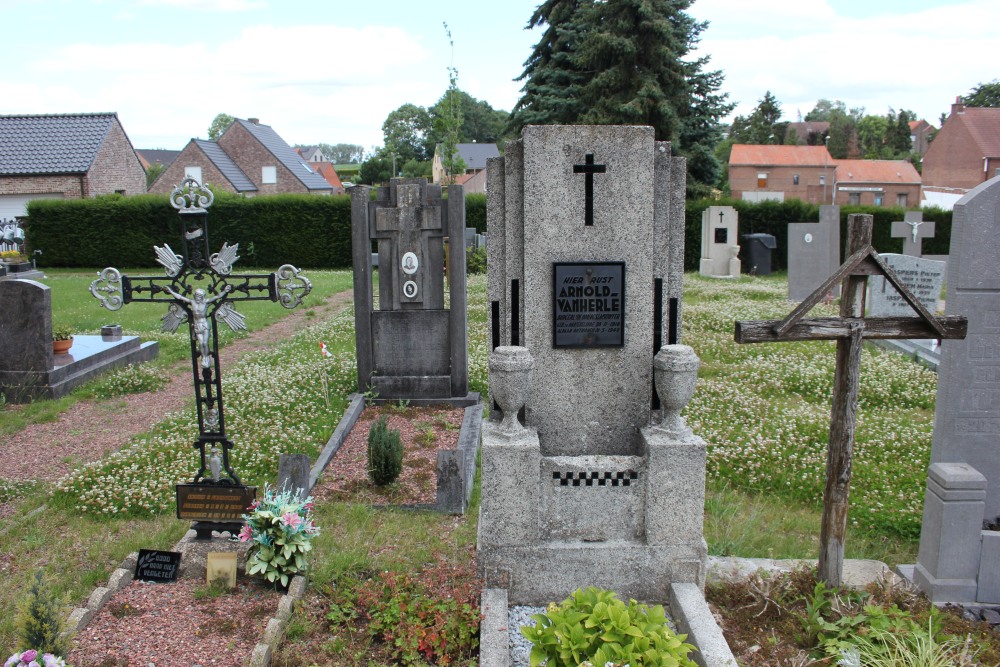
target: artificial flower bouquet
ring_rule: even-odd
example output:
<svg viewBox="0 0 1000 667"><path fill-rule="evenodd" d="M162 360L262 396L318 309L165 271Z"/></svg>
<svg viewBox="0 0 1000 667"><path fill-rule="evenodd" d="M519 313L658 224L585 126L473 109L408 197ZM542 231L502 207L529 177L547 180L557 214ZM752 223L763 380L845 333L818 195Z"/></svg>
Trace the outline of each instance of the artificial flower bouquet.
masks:
<svg viewBox="0 0 1000 667"><path fill-rule="evenodd" d="M286 489L279 490L265 486L262 500L256 501L250 506L250 512L242 516L246 522L238 536L239 542L251 542L246 565L246 573L250 575L261 574L267 581L287 586L292 576L306 569L305 553L311 550L311 539L319 533L319 528L312 523L312 497L301 499L298 494Z"/></svg>
<svg viewBox="0 0 1000 667"><path fill-rule="evenodd" d="M4 664L4 667L67 667L64 660L50 653L40 654L36 650L30 649L20 653L16 653L10 656Z"/></svg>

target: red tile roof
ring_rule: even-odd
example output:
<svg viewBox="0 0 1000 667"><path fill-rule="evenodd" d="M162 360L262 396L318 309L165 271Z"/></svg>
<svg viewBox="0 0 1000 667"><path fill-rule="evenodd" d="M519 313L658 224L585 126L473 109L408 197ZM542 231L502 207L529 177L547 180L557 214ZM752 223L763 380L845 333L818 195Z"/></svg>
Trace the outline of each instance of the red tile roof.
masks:
<svg viewBox="0 0 1000 667"><path fill-rule="evenodd" d="M903 160L899 161L889 160L837 160L836 165L836 182L840 184L861 183L888 183L921 184L921 177L910 162Z"/></svg>
<svg viewBox="0 0 1000 667"><path fill-rule="evenodd" d="M732 149L729 161L730 167L735 165L760 167L767 166L816 166L833 165L835 161L830 156L825 146L760 145L752 145L734 144Z"/></svg>
<svg viewBox="0 0 1000 667"><path fill-rule="evenodd" d="M1000 108L966 107L963 112L953 114L948 118L949 123L955 120L963 123L981 151L984 157L1000 157Z"/></svg>

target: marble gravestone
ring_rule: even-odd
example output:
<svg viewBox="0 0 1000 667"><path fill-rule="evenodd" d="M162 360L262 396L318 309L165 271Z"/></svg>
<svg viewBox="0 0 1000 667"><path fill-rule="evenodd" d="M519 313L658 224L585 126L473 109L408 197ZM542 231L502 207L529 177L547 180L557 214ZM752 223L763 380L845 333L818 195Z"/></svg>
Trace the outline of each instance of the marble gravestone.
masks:
<svg viewBox="0 0 1000 667"><path fill-rule="evenodd" d="M712 277L736 277L740 275L741 264L738 258L740 248L738 244L738 214L735 208L727 206L712 206L705 209L702 214L702 243L700 267L700 275Z"/></svg>
<svg viewBox="0 0 1000 667"><path fill-rule="evenodd" d="M369 186L352 187L352 239L356 341L359 392L374 391L376 400L422 402L448 402L460 407L477 403L479 395L468 393L466 291L465 286L465 219L464 192L462 186L448 186L448 199L442 198L441 186L428 184L426 180L393 178L388 187L378 187L374 201ZM374 239L378 247L378 304L374 304L371 246ZM445 260L444 239L450 239L447 270L450 305L445 307Z"/></svg>
<svg viewBox="0 0 1000 667"><path fill-rule="evenodd" d="M683 262L685 163L647 127L530 126L488 165L488 288L491 345L490 366L491 421L483 427L482 488L477 561L487 589L505 588L511 604L537 604L562 599L577 588L593 585L616 590L622 597L664 602L677 585L704 586L706 551L703 528L705 443L684 426L678 415L694 389L698 360L690 348L679 344Z"/></svg>
<svg viewBox="0 0 1000 667"><path fill-rule="evenodd" d="M1000 603L1000 532L995 528L1000 522L1000 271L1000 176L977 186L954 205L946 294L946 313L968 316L968 332L965 340L944 340L942 346L931 458L915 581L933 601ZM994 528L985 530L984 523Z"/></svg>
<svg viewBox="0 0 1000 667"><path fill-rule="evenodd" d="M945 262L930 260L908 255L885 253L880 255L907 287L930 313L937 313L940 294L944 278ZM868 315L875 317L896 317L915 316L915 312L885 279L874 275L869 284Z"/></svg>
<svg viewBox="0 0 1000 667"><path fill-rule="evenodd" d="M801 301L806 298L840 267L840 206L824 205L820 207L820 223L788 223L788 252L787 256L788 278L788 300L793 301ZM839 293L839 286L833 290L834 297Z"/></svg>

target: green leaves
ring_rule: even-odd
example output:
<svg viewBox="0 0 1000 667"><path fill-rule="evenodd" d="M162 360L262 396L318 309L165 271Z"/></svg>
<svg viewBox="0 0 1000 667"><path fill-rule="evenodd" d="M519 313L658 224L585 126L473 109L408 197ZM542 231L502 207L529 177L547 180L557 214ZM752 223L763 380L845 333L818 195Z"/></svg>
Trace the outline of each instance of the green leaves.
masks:
<svg viewBox="0 0 1000 667"><path fill-rule="evenodd" d="M694 667L695 663L686 656L695 648L683 642L686 636L678 636L669 628L663 607L658 605L651 608L632 600L626 605L611 591L591 587L586 589L579 589L559 605L551 605L546 613L534 615L535 626L521 627L522 635L533 643L530 659L531 667L545 663L546 667L575 667L588 659L593 665L627 664L631 667Z"/></svg>

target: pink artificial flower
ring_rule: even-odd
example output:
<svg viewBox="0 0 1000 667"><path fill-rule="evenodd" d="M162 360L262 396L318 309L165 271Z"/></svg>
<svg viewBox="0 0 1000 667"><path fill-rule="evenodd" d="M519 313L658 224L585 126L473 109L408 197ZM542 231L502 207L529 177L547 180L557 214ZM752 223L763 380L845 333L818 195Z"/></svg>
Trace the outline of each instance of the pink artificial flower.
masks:
<svg viewBox="0 0 1000 667"><path fill-rule="evenodd" d="M306 511L312 511L314 507L313 503L312 502L308 502L304 504L303 509Z"/></svg>
<svg viewBox="0 0 1000 667"><path fill-rule="evenodd" d="M238 537L240 542L244 542L249 541L252 537L252 532L249 524L244 524L240 532Z"/></svg>
<svg viewBox="0 0 1000 667"><path fill-rule="evenodd" d="M302 519L297 514L292 512L288 512L281 517L281 522L285 525L293 529L297 527L303 523Z"/></svg>
<svg viewBox="0 0 1000 667"><path fill-rule="evenodd" d="M30 649L23 652L20 659L23 662L28 663L34 660L37 655L37 651L33 649Z"/></svg>
<svg viewBox="0 0 1000 667"><path fill-rule="evenodd" d="M261 504L258 500L254 500L250 506L249 507L250 510L256 510Z"/></svg>

